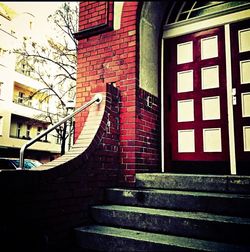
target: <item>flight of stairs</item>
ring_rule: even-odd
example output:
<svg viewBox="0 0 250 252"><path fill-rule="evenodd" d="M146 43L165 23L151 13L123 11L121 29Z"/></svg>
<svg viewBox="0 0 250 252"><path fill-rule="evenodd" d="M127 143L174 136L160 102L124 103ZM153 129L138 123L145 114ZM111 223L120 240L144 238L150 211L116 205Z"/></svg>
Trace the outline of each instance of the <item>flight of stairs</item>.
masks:
<svg viewBox="0 0 250 252"><path fill-rule="evenodd" d="M75 229L76 238L81 251L141 251L146 252L157 251L233 251L250 251L250 177L242 176L224 176L168 174L137 174L136 179L136 187L132 189L110 188L106 190L106 205L92 206L91 213L93 220L93 225L80 227Z"/></svg>

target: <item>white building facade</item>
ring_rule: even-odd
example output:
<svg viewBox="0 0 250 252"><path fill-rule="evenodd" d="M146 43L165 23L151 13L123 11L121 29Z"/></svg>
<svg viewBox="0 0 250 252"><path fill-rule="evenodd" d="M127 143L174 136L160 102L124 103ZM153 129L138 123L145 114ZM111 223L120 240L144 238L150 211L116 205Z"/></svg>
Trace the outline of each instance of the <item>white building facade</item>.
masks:
<svg viewBox="0 0 250 252"><path fill-rule="evenodd" d="M24 32L15 31L15 13L2 3L0 6L0 67L0 156L18 157L21 146L30 139L35 137L50 126L50 118L57 117L56 105L54 100L43 95L39 94L38 90L45 88L44 84L21 73L16 71L16 56L10 51L18 46L21 41ZM59 136L55 130L47 136L43 138L28 148L25 157L30 158L37 159L43 162L46 162L55 158L59 155L61 149ZM28 13L24 13L20 16L18 16L18 20L27 23L27 32L29 33L28 27L31 29L33 16Z"/></svg>

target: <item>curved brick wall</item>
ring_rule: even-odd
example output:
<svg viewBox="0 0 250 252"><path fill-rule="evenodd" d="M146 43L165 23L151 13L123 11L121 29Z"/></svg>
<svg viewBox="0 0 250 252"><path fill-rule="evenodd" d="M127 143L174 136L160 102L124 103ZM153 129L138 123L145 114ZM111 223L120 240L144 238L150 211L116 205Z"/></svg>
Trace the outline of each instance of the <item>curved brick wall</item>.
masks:
<svg viewBox="0 0 250 252"><path fill-rule="evenodd" d="M42 251L43 246L48 246L50 251L71 251L70 248L74 245L73 228L80 225L91 221L88 216L89 206L93 204L97 204L101 202L103 197L103 188L117 185L117 179L119 172L119 153L117 120L119 111L118 105L119 101L119 94L116 88L111 85L106 85L106 92L103 92L104 99L100 105L93 104L89 109L89 114L82 132L72 150L60 158L40 167L40 170L32 170L4 171L0 172L0 191L1 201L0 230L0 247L6 245L10 252L16 249L26 251Z"/></svg>
<svg viewBox="0 0 250 252"><path fill-rule="evenodd" d="M34 169L34 171L42 171L54 168L61 167L66 171L67 169L71 170L73 166L86 162L93 151L100 142L105 132L105 126L107 122L107 116L105 116L106 98L106 94L102 92L103 101L99 104L93 103L88 109L88 116L86 120L83 128L76 142L69 151L62 156L54 160L39 167Z"/></svg>

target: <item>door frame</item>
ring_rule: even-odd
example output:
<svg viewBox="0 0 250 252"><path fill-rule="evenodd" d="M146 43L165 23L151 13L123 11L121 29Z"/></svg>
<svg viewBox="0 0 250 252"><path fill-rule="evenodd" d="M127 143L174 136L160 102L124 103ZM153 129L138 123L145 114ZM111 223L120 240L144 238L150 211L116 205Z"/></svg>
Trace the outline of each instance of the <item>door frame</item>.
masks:
<svg viewBox="0 0 250 252"><path fill-rule="evenodd" d="M230 27L229 27L231 23L238 22L250 18L250 10L248 9L233 13L204 20L197 19L193 22L186 24L178 24L169 25L167 29L163 31L162 41L161 46L161 129L161 140L162 172L165 172L165 163L166 163L164 154L165 140L164 125L165 127L164 118L164 54L164 40L184 35L202 30L224 25L225 29L225 37L226 77L227 95L228 117L229 148L229 153L230 171L231 175L237 174L236 165L235 141L234 130L233 104L232 103L232 81L231 60L230 37Z"/></svg>

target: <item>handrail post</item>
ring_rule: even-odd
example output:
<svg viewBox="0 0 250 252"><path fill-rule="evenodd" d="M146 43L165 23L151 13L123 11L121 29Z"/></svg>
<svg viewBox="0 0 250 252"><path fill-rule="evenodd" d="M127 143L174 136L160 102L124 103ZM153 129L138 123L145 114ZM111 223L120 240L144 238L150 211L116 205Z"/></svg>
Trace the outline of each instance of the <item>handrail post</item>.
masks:
<svg viewBox="0 0 250 252"><path fill-rule="evenodd" d="M88 102L77 109L72 113L64 118L60 121L53 125L42 133L40 134L36 137L30 140L22 146L20 150L19 163L19 169L23 169L24 167L24 153L26 149L34 143L36 142L44 136L46 135L56 128L82 111L94 103L99 104L102 102L102 94L98 93L99 94L95 94L94 98L92 99Z"/></svg>

